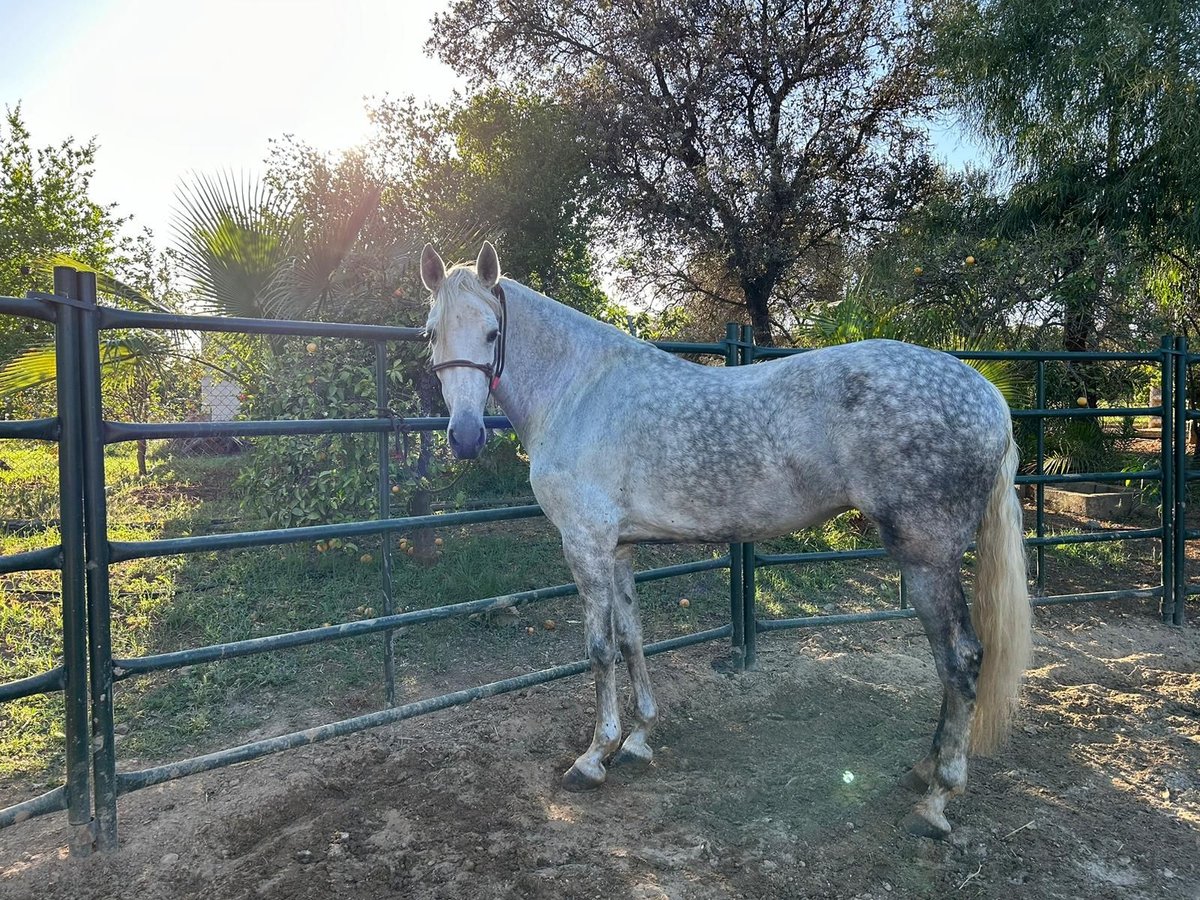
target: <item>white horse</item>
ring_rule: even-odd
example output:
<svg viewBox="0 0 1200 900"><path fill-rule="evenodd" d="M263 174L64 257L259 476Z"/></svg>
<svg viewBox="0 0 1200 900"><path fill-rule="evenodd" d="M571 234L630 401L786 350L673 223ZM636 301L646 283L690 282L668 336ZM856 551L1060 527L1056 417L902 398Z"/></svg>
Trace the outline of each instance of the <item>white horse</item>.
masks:
<svg viewBox="0 0 1200 900"><path fill-rule="evenodd" d="M1007 733L1032 642L1020 508L1013 486L1017 457L1008 407L999 392L976 371L944 353L893 341L862 341L746 367L709 367L682 360L501 276L496 250L485 241L474 266L447 268L432 246L425 246L420 273L433 298L427 325L433 361L450 414L448 440L458 458L475 458L484 445L483 410L493 393L526 448L534 494L560 536L585 609L586 644L597 692L595 738L562 778L566 790L586 790L603 784L607 763L651 761L648 736L658 714L644 660L632 565L634 544L646 541L740 542L771 538L813 525L854 507L875 521L884 545L905 574L913 604L927 633L944 690L941 717L930 752L913 766L903 783L925 793L903 824L914 833L943 838L950 830L944 804L966 787L966 753L991 751ZM635 721L623 744L614 669L618 649L629 666ZM963 554L978 530L978 561L973 622L959 578Z"/></svg>

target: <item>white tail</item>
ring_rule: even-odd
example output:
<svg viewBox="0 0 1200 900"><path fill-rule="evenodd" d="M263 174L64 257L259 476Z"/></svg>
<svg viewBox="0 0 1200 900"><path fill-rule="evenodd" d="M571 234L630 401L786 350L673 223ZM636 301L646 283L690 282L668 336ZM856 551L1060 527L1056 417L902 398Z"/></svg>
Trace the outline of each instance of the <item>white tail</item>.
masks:
<svg viewBox="0 0 1200 900"><path fill-rule="evenodd" d="M1017 465L1017 449L1010 430L1008 450L996 476L977 540L977 572L972 616L974 627L984 649L981 673L977 681L975 714L971 734L970 751L975 754L987 754L996 749L1008 735L1017 706L1020 681L1032 658L1031 612L1029 603L1021 505L1013 486Z"/></svg>

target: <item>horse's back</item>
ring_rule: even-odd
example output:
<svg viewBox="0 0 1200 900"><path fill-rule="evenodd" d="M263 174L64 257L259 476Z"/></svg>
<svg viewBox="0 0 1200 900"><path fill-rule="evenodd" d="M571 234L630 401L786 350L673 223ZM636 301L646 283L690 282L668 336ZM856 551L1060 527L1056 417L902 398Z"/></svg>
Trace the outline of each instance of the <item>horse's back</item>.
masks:
<svg viewBox="0 0 1200 900"><path fill-rule="evenodd" d="M984 497L992 475L1007 445L1007 409L998 393L981 375L947 354L893 341L868 341L817 350L753 366L730 368L697 366L662 354L641 352L615 360L565 412L556 430L559 445L545 462L569 483L589 482L589 491L609 495L626 540L715 540L759 538L798 529L851 506L901 527L914 515L927 515L941 507L965 508L957 517L973 517L977 495Z"/></svg>

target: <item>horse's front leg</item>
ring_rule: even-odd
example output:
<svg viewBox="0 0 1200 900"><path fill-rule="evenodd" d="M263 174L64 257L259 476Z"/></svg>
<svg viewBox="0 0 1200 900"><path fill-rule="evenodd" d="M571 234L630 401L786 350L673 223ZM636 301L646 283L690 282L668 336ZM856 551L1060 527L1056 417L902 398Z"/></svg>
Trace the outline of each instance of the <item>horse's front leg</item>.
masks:
<svg viewBox="0 0 1200 900"><path fill-rule="evenodd" d="M633 566L634 549L630 544L617 549L615 570L616 592L613 616L618 646L627 664L631 682L631 692L636 723L612 761L613 765L632 763L646 765L653 759L653 752L647 740L657 718L657 708L644 656L640 617L637 604Z"/></svg>
<svg viewBox="0 0 1200 900"><path fill-rule="evenodd" d="M598 788L607 777L604 762L618 749L621 733L615 675L616 644L613 623L615 538L612 543L564 535L564 553L574 576L584 607L586 648L595 682L596 698L596 720L593 739L587 751L578 758L563 777L562 784L566 790L580 791Z"/></svg>

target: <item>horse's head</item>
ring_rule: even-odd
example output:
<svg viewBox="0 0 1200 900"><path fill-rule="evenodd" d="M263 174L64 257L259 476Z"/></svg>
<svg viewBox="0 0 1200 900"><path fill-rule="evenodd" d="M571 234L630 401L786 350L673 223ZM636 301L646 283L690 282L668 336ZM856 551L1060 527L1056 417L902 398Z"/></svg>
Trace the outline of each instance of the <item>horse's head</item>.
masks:
<svg viewBox="0 0 1200 900"><path fill-rule="evenodd" d="M451 449L457 458L474 458L479 455L486 437L483 421L484 406L498 383L504 362L505 304L503 292L499 286L500 268L494 245L485 241L474 266L456 266L447 273L442 259L430 244L425 245L421 261L422 282L431 293L431 310L425 327L430 337L433 368L440 379L443 397L450 411L448 438Z"/></svg>

